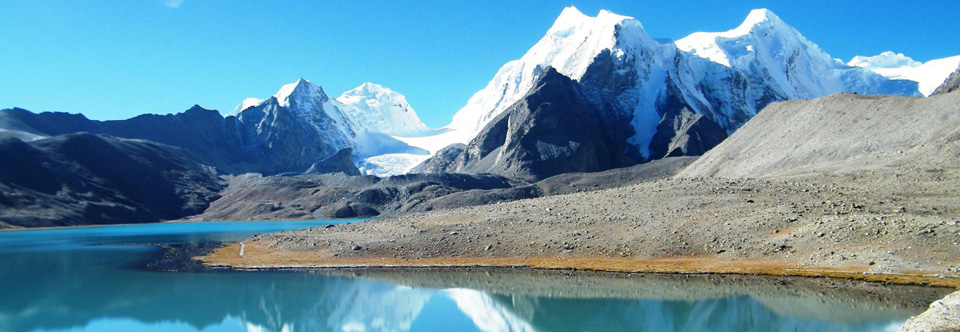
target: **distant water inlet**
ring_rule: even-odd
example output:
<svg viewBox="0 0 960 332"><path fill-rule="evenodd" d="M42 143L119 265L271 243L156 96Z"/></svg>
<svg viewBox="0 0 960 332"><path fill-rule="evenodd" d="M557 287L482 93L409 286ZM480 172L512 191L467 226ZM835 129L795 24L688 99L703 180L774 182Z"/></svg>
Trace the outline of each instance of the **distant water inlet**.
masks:
<svg viewBox="0 0 960 332"><path fill-rule="evenodd" d="M895 331L905 320L951 290L816 279L772 278L738 276L682 276L566 273L561 271L499 270L469 270L262 272L155 272L144 267L165 253L157 246L128 244L238 241L257 233L318 226L330 221L307 222L184 223L7 232L0 232L0 331Z"/></svg>

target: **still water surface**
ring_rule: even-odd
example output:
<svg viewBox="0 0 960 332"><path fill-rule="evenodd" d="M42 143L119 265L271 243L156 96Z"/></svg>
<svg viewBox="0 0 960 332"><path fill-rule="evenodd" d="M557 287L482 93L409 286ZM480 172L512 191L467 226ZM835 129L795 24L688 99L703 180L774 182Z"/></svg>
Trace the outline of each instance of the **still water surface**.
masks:
<svg viewBox="0 0 960 332"><path fill-rule="evenodd" d="M923 310L923 304L887 300L903 294L930 293L931 300L947 291L860 285L861 291L820 291L809 280L768 282L742 277L699 277L572 275L556 272L486 271L378 271L315 273L295 272L222 272L194 273L154 272L143 267L164 253L160 248L136 243L173 243L240 240L255 234L323 225L332 221L302 222L180 223L0 232L0 331L487 331L894 331L910 316Z"/></svg>

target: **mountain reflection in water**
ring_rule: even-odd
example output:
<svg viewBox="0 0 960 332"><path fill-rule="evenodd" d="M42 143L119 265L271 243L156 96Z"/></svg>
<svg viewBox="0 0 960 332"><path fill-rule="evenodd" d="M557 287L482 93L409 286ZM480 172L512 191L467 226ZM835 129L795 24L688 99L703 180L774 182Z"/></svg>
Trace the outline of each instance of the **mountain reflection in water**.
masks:
<svg viewBox="0 0 960 332"><path fill-rule="evenodd" d="M163 252L153 246L97 245L118 242L116 232L105 229L71 234L31 231L30 236L9 235L23 232L0 232L0 331L485 331L891 331L950 290L914 287L895 287L840 281L775 278L706 276L684 277L651 275L573 274L509 270L489 271L376 271L313 273L305 272L239 272L177 273L148 271L142 267ZM144 231L140 236L135 228L122 232L123 242L183 241L169 232L184 231L174 227ZM245 223L246 231L274 232L276 226L265 222L261 229ZM207 236L223 240L221 235L237 231L226 224L221 231L211 231ZM234 234L241 239L248 234Z"/></svg>

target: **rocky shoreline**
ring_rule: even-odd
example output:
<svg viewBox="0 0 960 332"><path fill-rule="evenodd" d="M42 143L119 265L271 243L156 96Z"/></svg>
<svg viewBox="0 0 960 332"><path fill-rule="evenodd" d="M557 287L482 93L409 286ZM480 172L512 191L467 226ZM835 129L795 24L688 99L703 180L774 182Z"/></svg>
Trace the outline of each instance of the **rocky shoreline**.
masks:
<svg viewBox="0 0 960 332"><path fill-rule="evenodd" d="M279 267L394 266L519 266L627 271L737 273L840 276L891 282L960 286L960 240L960 197L949 192L958 186L956 169L927 173L875 171L796 179L791 181L752 179L667 179L590 193L577 193L482 206L412 214L369 222L257 236L246 242L246 257L239 257L235 244L200 258L205 264L240 268Z"/></svg>

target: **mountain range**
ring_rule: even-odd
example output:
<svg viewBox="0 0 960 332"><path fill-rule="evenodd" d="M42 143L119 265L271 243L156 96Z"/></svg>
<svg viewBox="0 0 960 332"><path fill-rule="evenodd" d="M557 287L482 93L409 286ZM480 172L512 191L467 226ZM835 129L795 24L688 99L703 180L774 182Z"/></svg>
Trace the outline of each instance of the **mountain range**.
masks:
<svg viewBox="0 0 960 332"><path fill-rule="evenodd" d="M402 93L368 82L333 99L321 86L304 79L282 86L276 94L264 99L246 98L228 115L196 106L177 114L140 116L125 120L95 121L78 114L33 112L17 108L0 111L0 135L34 143L80 132L160 143L185 160L207 166L218 174L258 173L265 176L336 173L388 176L409 173L450 173L491 174L531 183L569 172L595 172L635 165L669 157L700 155L715 147L773 102L816 98L840 92L918 97L930 95L960 65L960 56L919 63L903 55L890 52L871 57L856 57L847 63L834 58L772 12L764 9L752 10L740 26L724 32L699 32L674 41L652 38L637 19L605 11L592 18L568 6L541 39L519 59L504 64L485 88L475 93L444 128L432 129L423 124Z"/></svg>

